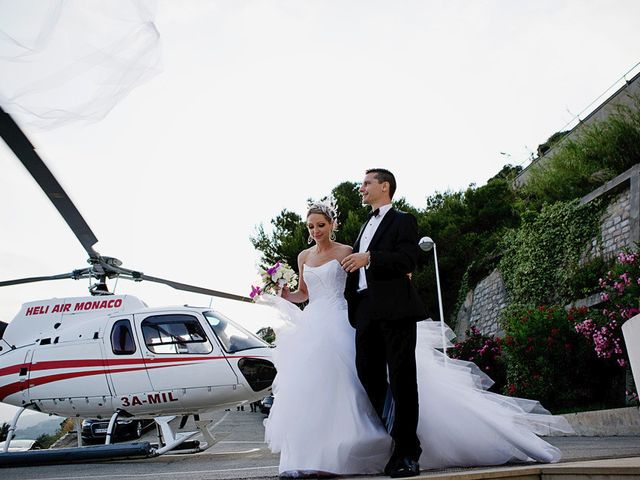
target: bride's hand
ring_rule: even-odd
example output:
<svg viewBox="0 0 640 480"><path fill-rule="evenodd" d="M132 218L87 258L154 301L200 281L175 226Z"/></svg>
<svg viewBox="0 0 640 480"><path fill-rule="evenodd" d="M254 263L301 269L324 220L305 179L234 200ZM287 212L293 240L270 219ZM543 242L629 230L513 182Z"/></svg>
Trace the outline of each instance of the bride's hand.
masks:
<svg viewBox="0 0 640 480"><path fill-rule="evenodd" d="M289 297L290 293L290 291L288 285L284 285L280 291L280 294L281 298L286 299Z"/></svg>

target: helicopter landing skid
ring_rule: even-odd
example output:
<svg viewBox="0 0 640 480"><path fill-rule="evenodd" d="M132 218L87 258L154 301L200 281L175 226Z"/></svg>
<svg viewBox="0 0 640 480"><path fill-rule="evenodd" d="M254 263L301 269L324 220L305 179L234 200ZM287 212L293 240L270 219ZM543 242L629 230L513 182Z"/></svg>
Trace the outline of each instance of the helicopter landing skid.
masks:
<svg viewBox="0 0 640 480"><path fill-rule="evenodd" d="M154 418L160 429L159 442L160 448L156 447L155 455L170 454L187 454L203 452L219 442L222 439L228 436L231 432L219 432L218 435L213 435L211 430L223 422L228 414L226 414L212 426L212 420L200 420L198 415L194 415L195 425L197 430L192 431L175 433L170 424L176 417L172 416L158 417ZM201 441L195 440L188 440L199 433L203 437Z"/></svg>
<svg viewBox="0 0 640 480"><path fill-rule="evenodd" d="M160 430L164 445L155 451L155 455L161 455L170 451L181 445L184 442L190 439L194 436L199 433L199 431L183 432L175 433L169 423L177 417L174 416L161 416L153 418Z"/></svg>

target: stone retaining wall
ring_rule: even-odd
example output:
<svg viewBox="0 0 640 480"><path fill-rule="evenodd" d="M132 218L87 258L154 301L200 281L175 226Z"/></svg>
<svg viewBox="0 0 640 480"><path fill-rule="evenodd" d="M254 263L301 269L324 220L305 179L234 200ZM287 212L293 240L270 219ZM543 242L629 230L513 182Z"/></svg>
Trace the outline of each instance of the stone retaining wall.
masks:
<svg viewBox="0 0 640 480"><path fill-rule="evenodd" d="M504 334L498 323L500 313L508 304L507 292L501 274L496 268L490 275L478 283L472 292L468 293L467 300L459 312L456 327L456 333L460 339L463 339L465 330L471 326L475 326L484 334L503 336Z"/></svg>
<svg viewBox="0 0 640 480"><path fill-rule="evenodd" d="M588 250L583 258L583 262L599 257L608 259L614 256L624 248L633 247L633 241L631 237L631 221L630 217L631 207L631 200L630 189L626 189L621 193L613 198L611 202L607 207L602 217L599 239L593 239Z"/></svg>
<svg viewBox="0 0 640 480"><path fill-rule="evenodd" d="M583 204L601 197L608 199L608 205L601 218L600 235L587 247L583 259L583 263L598 257L609 259L625 248L633 248L640 239L640 163L613 179L581 199ZM464 332L471 326L475 326L484 334L503 336L503 332L499 325L499 314L508 304L508 295L500 271L494 270L490 275L478 283L467 296L457 315L455 331L459 341L465 338Z"/></svg>

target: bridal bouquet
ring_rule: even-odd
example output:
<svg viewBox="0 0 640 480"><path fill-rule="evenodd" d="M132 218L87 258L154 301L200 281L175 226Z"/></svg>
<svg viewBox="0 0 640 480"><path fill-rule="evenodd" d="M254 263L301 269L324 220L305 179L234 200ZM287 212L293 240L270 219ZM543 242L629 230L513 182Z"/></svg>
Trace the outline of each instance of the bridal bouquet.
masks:
<svg viewBox="0 0 640 480"><path fill-rule="evenodd" d="M255 297L264 293L276 295L280 295L282 288L287 284L292 290L297 286L298 278L294 270L288 265L282 262L278 262L271 267L266 269L261 268L259 272L261 279L262 285L256 286L252 285L252 289L250 294L250 298L255 299Z"/></svg>

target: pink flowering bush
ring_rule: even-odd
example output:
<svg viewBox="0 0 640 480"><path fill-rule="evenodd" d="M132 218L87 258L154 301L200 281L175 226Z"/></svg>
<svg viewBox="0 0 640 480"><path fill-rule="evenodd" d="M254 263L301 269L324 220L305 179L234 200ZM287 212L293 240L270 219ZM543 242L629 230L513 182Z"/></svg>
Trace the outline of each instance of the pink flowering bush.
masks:
<svg viewBox="0 0 640 480"><path fill-rule="evenodd" d="M590 309L587 314L575 320L575 330L589 341L598 358L607 363L615 366L619 371L628 373L626 393L626 404L631 405L638 403L638 395L628 367L628 354L624 343L621 326L629 319L640 313L640 253L625 251L619 253L614 264L604 277L599 279L600 294L603 302L595 308Z"/></svg>
<svg viewBox="0 0 640 480"><path fill-rule="evenodd" d="M598 315L593 315L575 326L576 331L593 342L595 352L599 358L612 359L621 367L625 367L627 363L620 333L619 325L616 316L616 312L604 309L602 312L605 318L602 326L593 319Z"/></svg>
<svg viewBox="0 0 640 480"><path fill-rule="evenodd" d="M622 336L621 326L625 321L640 313L639 305L640 297L640 255L636 252L621 252L617 257L615 264L599 282L603 304L597 309L593 309L583 320L576 322L575 330L591 342L596 353L599 358L610 360L620 367L625 368L628 362L627 355Z"/></svg>

